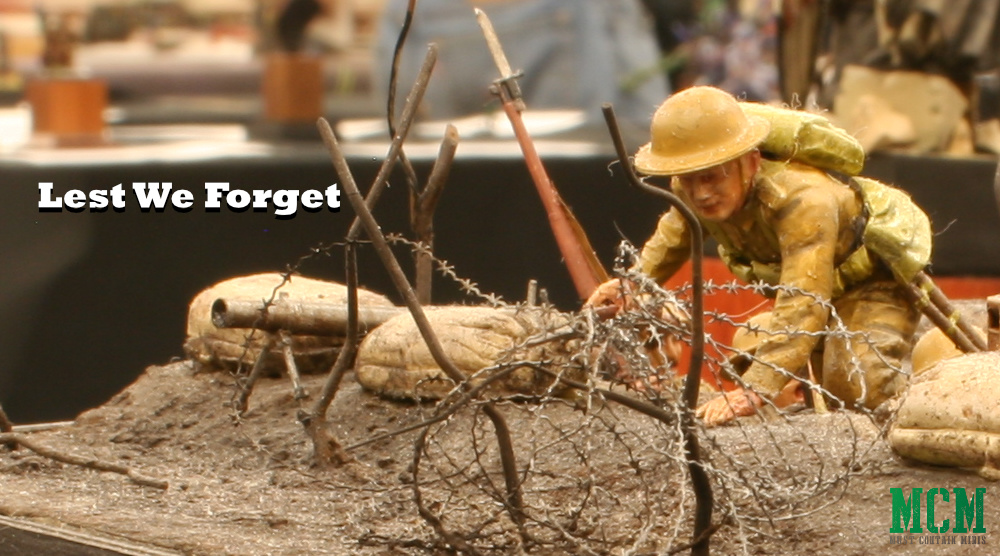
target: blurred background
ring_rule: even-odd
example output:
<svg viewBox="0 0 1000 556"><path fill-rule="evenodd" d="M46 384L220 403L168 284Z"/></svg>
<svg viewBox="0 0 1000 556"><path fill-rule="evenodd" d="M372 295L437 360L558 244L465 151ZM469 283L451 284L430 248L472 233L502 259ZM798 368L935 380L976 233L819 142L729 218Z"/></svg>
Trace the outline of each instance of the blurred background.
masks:
<svg viewBox="0 0 1000 556"><path fill-rule="evenodd" d="M998 102L997 65L1000 52L997 0L878 0L511 0L418 0L399 70L404 94L429 42L438 44L441 59L423 110L424 117L457 117L497 109L488 89L496 75L472 15L473 5L486 9L523 74L522 85L530 109L594 109L601 102L612 101L626 116L644 120L666 92L698 84L716 85L749 100L786 103L798 108L827 111L847 128L866 120L866 142L874 148L959 154L994 151L991 128ZM320 63L322 113L333 120L383 116L391 58L410 0L1 0L0 5L0 100L7 109L25 99L26 86L34 79L58 76L101 80L107 86L106 124L190 123L257 123L268 109L262 82L276 53L314 58ZM956 105L940 123L919 112L922 94ZM3 146L23 140L23 134L5 126ZM939 126L948 140L927 141L928 126Z"/></svg>
<svg viewBox="0 0 1000 556"><path fill-rule="evenodd" d="M993 183L1000 144L1000 79L998 75L1000 0L701 0L0 0L0 403L16 422L66 419L109 398L150 365L180 356L188 301L201 289L233 275L284 269L319 244L341 241L354 212L345 209L280 219L265 211L206 213L198 208L206 181L224 181L239 189L323 189L338 180L313 124L320 115L332 122L362 189L372 182L389 142L388 99L392 61L402 28L409 31L398 61L398 91L392 111L397 118L430 42L438 45L438 61L405 148L420 180L427 179L447 123L456 124L462 139L435 220L435 252L487 291L518 301L529 279L538 279L554 303L568 311L579 306L519 151L491 87L499 75L473 16L473 6L489 14L515 70L526 103L525 119L550 174L586 230L603 264L611 268L621 238L641 246L664 207L627 189L615 161L599 106L613 103L630 150L647 141L649 117L670 92L698 84L716 85L744 99L821 112L856 136L870 154L865 173L907 189L931 216L938 236L932 269L950 295L961 298L1000 293L1000 215ZM41 182L53 182L57 194L165 181L197 195L193 212L142 212L131 202L124 211L43 212L37 209ZM377 214L385 229L412 237L405 175L397 168ZM338 249L309 259L298 269L310 276L342 281ZM361 272L365 286L393 295L378 261L366 253ZM434 302L466 301L452 283L435 281Z"/></svg>

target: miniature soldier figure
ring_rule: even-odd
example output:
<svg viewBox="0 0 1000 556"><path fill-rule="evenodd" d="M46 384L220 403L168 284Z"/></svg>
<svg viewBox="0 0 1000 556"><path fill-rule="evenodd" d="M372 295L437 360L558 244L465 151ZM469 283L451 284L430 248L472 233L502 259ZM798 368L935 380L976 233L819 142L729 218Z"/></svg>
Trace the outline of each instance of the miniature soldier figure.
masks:
<svg viewBox="0 0 1000 556"><path fill-rule="evenodd" d="M909 353L920 313L907 299L901 282L908 281L929 260L930 228L926 217L903 192L868 179L856 178L846 185L817 168L794 160L773 161L763 158L758 148L768 135L771 122L744 109L729 93L710 87L691 87L668 98L653 115L650 141L635 154L636 170L650 176L672 176L669 187L694 211L705 231L719 243L720 255L732 272L745 281L762 281L777 287L774 307L752 363L742 376L746 389L732 391L701 406L696 413L710 426L725 423L739 416L750 415L768 399L772 399L796 376L803 376L814 350L823 350L820 384L846 407L874 408L902 390L906 379L899 371L901 360ZM676 208L662 216L655 232L642 249L639 268L660 283L670 278L690 255L689 227ZM624 305L622 284L614 279L601 285L588 300L589 305ZM849 333L823 334L841 321Z"/></svg>

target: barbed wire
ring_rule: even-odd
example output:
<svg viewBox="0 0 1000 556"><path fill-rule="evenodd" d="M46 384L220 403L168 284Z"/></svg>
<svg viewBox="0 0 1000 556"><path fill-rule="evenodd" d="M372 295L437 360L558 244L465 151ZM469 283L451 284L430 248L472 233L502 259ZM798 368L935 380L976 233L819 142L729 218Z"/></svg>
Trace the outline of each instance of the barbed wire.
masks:
<svg viewBox="0 0 1000 556"><path fill-rule="evenodd" d="M694 509L681 428L683 403L673 362L664 357L663 346L671 338L690 343L688 328L674 316L691 314L685 290L667 291L633 269L625 255L615 274L637 284L636 306L608 320L595 319L592 312L561 313L552 308L500 303L498 307L517 308L520 314L536 313L538 328L519 340L491 366L470 375L470 381L482 386L472 394L457 387L430 408L448 416L423 427L425 439L412 471L421 478L413 483L422 507L433 515L437 530L421 538L394 536L391 531L376 532L376 537L398 549L409 546L416 550L459 541L470 553L511 554L539 550L586 554L668 554L686 548ZM715 524L735 529L736 549L749 555L751 540L782 521L809 516L840 500L851 478L878 464L870 455L883 434L872 412L832 412L820 438L807 420L808 410L802 405L735 421L735 426L698 430L706 448L701 464L710 476L716 496ZM514 433L524 522L511 521L495 443L481 408L490 402L521 426ZM733 354L755 361L755 356L710 336L707 343L716 355L707 363L738 385L748 388L731 362ZM552 378L535 393L511 393L493 387L525 367ZM770 293L809 294L792 288L727 283L706 285L708 294ZM865 333L848 330L830 302L815 298L828 309L832 318L823 335L876 345ZM657 407L673 417L669 424L637 413L608 395L624 394ZM708 318L758 334L820 334L792 330L772 331L739 321L723 313L710 313ZM774 368L832 400L837 399L821 383ZM554 344L543 359L524 359L524 355L547 343ZM582 387L559 388L560 378L567 377ZM473 287L466 289L480 298L499 301ZM437 262L438 268L454 274L452 266ZM832 427L839 431L837 438L829 438Z"/></svg>
<svg viewBox="0 0 1000 556"><path fill-rule="evenodd" d="M359 545L379 545L417 552L460 545L465 553L510 554L551 551L584 554L671 554L688 548L694 505L682 428L684 404L672 341L690 345L690 287L667 290L635 269L636 249L623 243L616 258L615 275L633 285L633 304L610 319L599 319L593 310L565 314L546 304L508 303L461 276L449 262L431 256L436 271L483 305L512 313L531 326L491 365L469 375L470 389L456 385L436 403L421 405L425 420L379 437L418 433L423 440L415 445L409 488L426 526L384 531L373 529L356 539ZM779 522L811 515L841 499L851 478L879 464L873 455L885 432L873 411L832 412L819 437L803 403L778 408L764 396L768 409L728 427L698 430L704 448L699 465L708 473L715 495L714 528L732 529L730 549L750 555L752 540L773 530ZM795 288L707 282L705 295L805 295L831 314L824 331L770 330L722 312L706 312L706 319L749 334L835 338L877 348L877 340L866 333L847 329L832 303ZM496 443L483 408L490 403L519 425L512 432L521 505L513 515ZM761 362L754 354L708 334L705 339L707 368L719 377L748 390L734 361ZM773 371L801 382L805 389L834 402L838 398L820 382L770 364ZM318 247L289 267L271 299L306 260L330 254L330 245ZM378 483L365 488L374 495L400 494L405 487ZM427 252L423 245L392 234L390 241L416 252ZM635 403L659 410L659 420L637 410ZM347 448L360 451L377 439L366 439ZM861 372L861 361L851 355L851 372ZM510 390L511 377L520 377L521 391ZM348 484L330 482L329 489L356 489Z"/></svg>
<svg viewBox="0 0 1000 556"><path fill-rule="evenodd" d="M491 293L485 293L480 290L478 284L469 279L461 277L457 274L455 267L445 260L435 257L429 246L423 243L410 240L399 234L387 234L386 238L390 245L403 245L410 248L414 256L423 255L429 257L437 272L442 276L447 278L457 284L461 293L473 298L477 298L492 307L504 307L505 303L501 297Z"/></svg>

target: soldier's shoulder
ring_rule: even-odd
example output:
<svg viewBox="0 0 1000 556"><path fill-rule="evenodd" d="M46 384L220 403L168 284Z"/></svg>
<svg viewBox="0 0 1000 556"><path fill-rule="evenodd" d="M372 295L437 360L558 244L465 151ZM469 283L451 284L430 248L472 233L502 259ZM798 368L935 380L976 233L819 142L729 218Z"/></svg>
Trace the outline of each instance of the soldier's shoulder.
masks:
<svg viewBox="0 0 1000 556"><path fill-rule="evenodd" d="M795 161L779 161L767 159L762 159L759 175L780 182L799 182L804 181L824 183L828 183L835 180L825 171L810 165Z"/></svg>
<svg viewBox="0 0 1000 556"><path fill-rule="evenodd" d="M762 160L761 167L758 173L757 188L757 196L767 205L775 206L796 198L820 196L829 191L831 185L843 185L823 171L814 167L794 161L782 161Z"/></svg>

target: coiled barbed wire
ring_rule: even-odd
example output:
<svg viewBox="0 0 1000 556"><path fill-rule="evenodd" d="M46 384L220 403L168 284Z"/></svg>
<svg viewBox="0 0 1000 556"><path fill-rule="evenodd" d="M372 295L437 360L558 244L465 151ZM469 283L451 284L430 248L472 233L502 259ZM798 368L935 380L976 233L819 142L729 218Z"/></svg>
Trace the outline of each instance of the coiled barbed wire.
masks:
<svg viewBox="0 0 1000 556"><path fill-rule="evenodd" d="M593 312L563 313L550 306L531 307L482 292L475 282L460 277L452 264L434 258L435 267L464 293L487 305L512 312L536 324L491 366L474 373L469 379L482 386L466 392L457 387L437 402L418 406L427 418L424 425L409 427L426 435L412 471L421 506L437 517L438 531L418 526L381 530L373 525L358 543L380 542L402 551L449 547L449 538L480 554L510 554L551 551L585 554L665 554L684 549L692 518L693 502L681 428L683 402L675 368L662 349L668 340L690 343L690 331L681 317L691 314L687 288L666 290L634 269L635 247L622 245L615 274L636 284L635 306L607 320L596 319ZM731 550L749 554L752 539L780 522L809 515L839 500L852 477L876 465L881 432L871 412L836 412L824 423L822 439L804 418L809 414L773 408L773 415L736 420L734 426L701 430L703 462L717 496L714 522L732 532ZM524 523L514 524L505 506L506 494L483 405L493 403L520 425L513 431L523 503ZM707 364L733 383L745 387L731 361L733 355L753 356L709 335L705 341L713 355ZM774 294L774 288L757 284L705 284L707 295ZM539 375L536 392L512 392L502 387L509 376L527 369ZM831 320L824 335L872 343L866 334L847 330L831 305ZM651 419L618 402L623 395L659 408L673 420ZM724 313L710 312L707 317L756 334L770 333ZM398 492L400 485L372 485L372 494ZM794 377L831 399L832 395L807 377ZM421 245L393 235L391 241L420 251ZM286 268L290 277L302 263ZM835 428L839 436L831 443L828 437ZM675 308L665 316L664 306ZM565 387L569 381L583 387Z"/></svg>
<svg viewBox="0 0 1000 556"><path fill-rule="evenodd" d="M682 315L690 312L684 289L669 292L634 270L634 248L625 247L615 274L637 285L636 306L604 322L587 312L569 314L543 309L559 316L550 319L500 357L497 364L474 373L472 380L502 379L517 369L528 367L585 384L568 395L555 378L534 395L480 389L481 397L460 397L458 388L437 403L450 407L450 417L430 427L420 460L422 502L433 509L445 529L482 554L507 554L543 548L586 554L661 554L683 549L693 510L680 424L682 402L672 366L649 356L650 349L670 337L690 342L688 327L673 319L663 318L662 306L669 303ZM750 554L750 538L767 532L761 526L812 514L839 500L851 478L875 464L873 449L883 440L871 412L834 412L824 431L836 426L841 435L831 448L803 418L802 407L791 413L775 408L773 420L762 416L736 421L735 426L699 431L708 449L702 462L719 494L715 522L735 528L738 550ZM516 436L527 535L519 537L503 510L504 495L488 431L479 406L492 402L523 425ZM609 392L623 392L675 414L672 425L640 416L605 395ZM739 352L718 338L706 338L718 356L709 361L735 383L746 388L728 357ZM709 294L774 293L774 287L728 283L705 287ZM831 304L830 323L824 334L870 343L865 333L847 330ZM572 348L549 350L549 359L522 359L526 350L549 342ZM711 313L711 318L761 334L771 333L722 313ZM616 359L629 367L631 375L627 381L608 366ZM833 400L833 395L806 377L794 377Z"/></svg>

